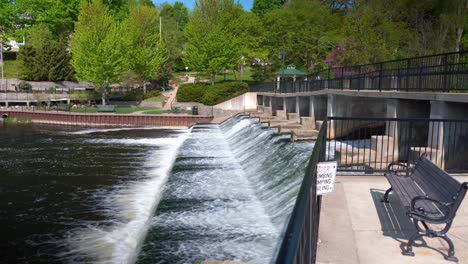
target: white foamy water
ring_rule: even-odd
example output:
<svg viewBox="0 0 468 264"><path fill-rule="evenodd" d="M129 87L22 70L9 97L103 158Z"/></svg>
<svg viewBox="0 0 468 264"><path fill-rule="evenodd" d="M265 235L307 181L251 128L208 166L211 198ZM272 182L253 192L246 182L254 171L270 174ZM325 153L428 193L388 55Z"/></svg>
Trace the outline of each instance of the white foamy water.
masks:
<svg viewBox="0 0 468 264"><path fill-rule="evenodd" d="M267 129L254 120L239 116L229 120L221 126L207 125L194 126L190 136L181 148L162 202L164 210L158 212L154 218L138 262L143 263L192 263L209 259L250 263L270 263L274 257L282 236L282 231L294 204L307 161L312 149L310 143L292 144L276 134L275 130Z"/></svg>
<svg viewBox="0 0 468 264"><path fill-rule="evenodd" d="M91 224L87 226L73 231L67 242L71 249L63 256L79 256L95 263L134 263L154 212L158 205L165 185L169 176L179 148L187 137L187 133L178 133L176 138L163 138L119 139L91 139L87 142L101 144L142 145L156 147L147 158L147 167L151 168L146 172L144 177L132 182L128 182L124 185L117 188L109 194L95 194L96 200L101 201L108 212L115 220L109 225Z"/></svg>

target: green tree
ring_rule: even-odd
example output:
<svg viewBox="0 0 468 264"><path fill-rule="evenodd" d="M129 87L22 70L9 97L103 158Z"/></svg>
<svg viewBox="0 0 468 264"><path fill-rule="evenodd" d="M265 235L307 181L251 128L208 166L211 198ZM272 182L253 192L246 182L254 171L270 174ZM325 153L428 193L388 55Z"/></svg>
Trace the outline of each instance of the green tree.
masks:
<svg viewBox="0 0 468 264"><path fill-rule="evenodd" d="M275 59L279 51L284 51L287 63L294 63L305 66L309 71L313 71L317 67L320 69L326 56L330 51L332 47L336 45L342 36L341 32L340 17L330 12L330 10L314 1L296 0L285 5L283 9L271 11L264 16L263 22L267 32L267 41L266 47L269 51L272 61L277 61Z"/></svg>
<svg viewBox="0 0 468 264"><path fill-rule="evenodd" d="M280 9L284 3L286 1L284 0L255 0L254 2L251 10L254 14L258 16L262 16L273 10Z"/></svg>
<svg viewBox="0 0 468 264"><path fill-rule="evenodd" d="M66 35L73 31L74 23L76 20L79 12L80 0L16 0L11 2L15 14L15 18L13 21L16 32L18 36L28 34L22 31L27 31L32 26L38 24L43 24L47 25L54 35Z"/></svg>
<svg viewBox="0 0 468 264"><path fill-rule="evenodd" d="M239 45L241 56L238 61L240 72L240 80L243 81L243 74L245 65L249 62L253 61L254 58L258 58L266 61L268 57L268 53L264 46L268 37L265 31L260 18L252 13L241 10L237 10L238 14L236 17L232 19L232 23L228 23L228 30L234 34L239 40Z"/></svg>
<svg viewBox="0 0 468 264"><path fill-rule="evenodd" d="M46 25L36 25L31 28L27 43L25 46L21 47L18 58L21 64L21 77L26 80L37 81L56 81L69 80L73 79L73 70L70 64L70 59L71 57L64 42L57 39Z"/></svg>
<svg viewBox="0 0 468 264"><path fill-rule="evenodd" d="M165 3L160 6L160 15L162 19L162 35L168 51L168 59L164 64L159 76L164 81L170 79L174 70L178 71L186 69L182 59L182 55L185 43L185 39L183 30L188 22L188 10L183 3L177 1L172 5Z"/></svg>
<svg viewBox="0 0 468 264"><path fill-rule="evenodd" d="M382 0L373 0L363 4L357 4L354 8L349 17L346 18L343 29L346 37L343 43L343 53L341 57L341 65L349 65L373 63L380 61L395 59L407 56L407 48L408 44L411 40L411 32L401 16L394 14L394 10L391 5L399 5L398 2L391 3L390 1Z"/></svg>
<svg viewBox="0 0 468 264"><path fill-rule="evenodd" d="M76 25L75 32L71 40L72 64L76 72L78 79L89 81L94 85L97 91L101 94L102 104L105 105L110 83L119 81L123 71L126 67L126 62L124 54L124 47L128 46L122 37L124 33L122 28L113 18L104 4L100 0L95 0L91 3L84 3L81 8L80 14Z"/></svg>
<svg viewBox="0 0 468 264"><path fill-rule="evenodd" d="M160 71L164 63L167 59L167 50L164 43L159 34L159 18L156 8L143 5L139 6L131 7L130 13L124 24L127 39L126 43L131 44L128 48L128 61L129 67L140 79L143 83L144 93L146 93L147 83L150 80L155 77L156 72Z"/></svg>
<svg viewBox="0 0 468 264"><path fill-rule="evenodd" d="M200 0L196 2L195 9L184 31L187 41L184 52L184 63L191 68L200 71L204 71L209 73L211 77L211 82L214 86L216 74L220 71L234 67L239 61L241 57L240 40L238 37L228 30L229 24L233 22L235 17L238 13L237 10L241 9L240 5L236 4L231 0Z"/></svg>

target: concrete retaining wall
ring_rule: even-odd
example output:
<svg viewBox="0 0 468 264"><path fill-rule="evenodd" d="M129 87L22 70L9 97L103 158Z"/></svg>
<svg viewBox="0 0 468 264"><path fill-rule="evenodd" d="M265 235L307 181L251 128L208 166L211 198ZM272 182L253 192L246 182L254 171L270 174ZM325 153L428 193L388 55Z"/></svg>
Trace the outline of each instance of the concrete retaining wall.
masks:
<svg viewBox="0 0 468 264"><path fill-rule="evenodd" d="M200 103L176 103L172 105L175 107L179 107L187 110L191 110L193 106L198 107L198 113L201 115L217 117L226 116L231 116L240 113L248 111L257 111L257 94L249 92L228 100L219 104L212 106L207 106Z"/></svg>
<svg viewBox="0 0 468 264"><path fill-rule="evenodd" d="M214 118L207 116L173 115L127 115L105 114L88 114L66 113L33 112L9 111L0 111L0 116L7 115L11 118L31 118L33 122L42 123L62 124L71 125L98 126L157 126L180 127L189 127L197 123L209 123Z"/></svg>
<svg viewBox="0 0 468 264"><path fill-rule="evenodd" d="M257 94L255 93L249 92L236 97L221 103L214 106L214 109L224 110L231 111L238 111L242 112L249 111L256 111L257 103Z"/></svg>

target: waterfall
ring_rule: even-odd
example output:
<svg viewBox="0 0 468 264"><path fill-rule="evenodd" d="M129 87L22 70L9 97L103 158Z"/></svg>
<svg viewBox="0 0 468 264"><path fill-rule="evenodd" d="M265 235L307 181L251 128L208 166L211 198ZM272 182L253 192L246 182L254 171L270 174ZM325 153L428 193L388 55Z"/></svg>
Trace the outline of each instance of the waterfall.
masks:
<svg viewBox="0 0 468 264"><path fill-rule="evenodd" d="M278 135L274 129L270 129L254 120L244 116L237 116L220 125L196 125L180 149L162 199L142 248L138 263L192 263L209 259L247 261L251 263L269 263L274 254L284 226L292 210L312 147L311 142L292 143L288 138Z"/></svg>

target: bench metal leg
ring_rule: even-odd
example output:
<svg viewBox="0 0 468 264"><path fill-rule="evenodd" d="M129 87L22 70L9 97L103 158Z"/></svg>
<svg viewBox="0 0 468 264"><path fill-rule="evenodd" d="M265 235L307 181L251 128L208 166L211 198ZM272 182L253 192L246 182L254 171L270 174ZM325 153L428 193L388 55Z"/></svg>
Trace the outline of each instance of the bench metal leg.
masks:
<svg viewBox="0 0 468 264"><path fill-rule="evenodd" d="M388 200L389 193L394 189L391 187L385 192L384 197L381 201L382 202L386 203L390 202Z"/></svg>
<svg viewBox="0 0 468 264"><path fill-rule="evenodd" d="M402 254L406 256L415 256L414 252L413 251L413 247L415 240L419 239L420 238L425 234L418 232L412 236L408 242L408 243L406 247L403 251Z"/></svg>
<svg viewBox="0 0 468 264"><path fill-rule="evenodd" d="M443 230L439 231L434 231L430 229L424 221L413 220L413 224L414 224L417 231L409 240L405 248L402 253L403 255L408 256L415 256L413 250L413 246L416 240L422 238L420 237L427 236L431 238L439 237L445 240L448 244L449 248L447 256L444 256L445 259L449 261L458 262L458 258L455 257L454 245L452 241L445 233L451 228L451 222L447 224ZM418 222L421 222L426 230L423 230L418 224Z"/></svg>
<svg viewBox="0 0 468 264"><path fill-rule="evenodd" d="M458 259L454 256L455 254L454 245L452 241L448 236L444 235L445 236L439 236L443 239L448 243L449 247L448 256L445 256L445 259L449 261L459 262L458 261Z"/></svg>

